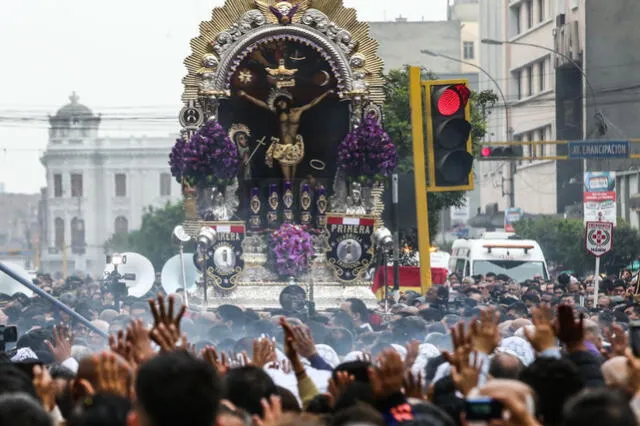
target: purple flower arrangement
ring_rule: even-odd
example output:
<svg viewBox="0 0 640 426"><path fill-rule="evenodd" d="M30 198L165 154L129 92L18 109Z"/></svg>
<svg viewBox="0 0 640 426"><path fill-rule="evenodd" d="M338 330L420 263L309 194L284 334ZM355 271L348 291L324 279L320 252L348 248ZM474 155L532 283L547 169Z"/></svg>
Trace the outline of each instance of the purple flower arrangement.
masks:
<svg viewBox="0 0 640 426"><path fill-rule="evenodd" d="M383 180L392 174L397 164L397 151L388 134L378 122L374 114L369 114L361 125L350 132L338 148L338 164L346 173L351 180L358 180L364 183Z"/></svg>
<svg viewBox="0 0 640 426"><path fill-rule="evenodd" d="M222 186L229 185L239 172L240 160L236 145L231 141L223 127L215 119L205 123L191 138L189 142L178 139L171 151L169 163L172 175L181 183L185 182L192 186Z"/></svg>
<svg viewBox="0 0 640 426"><path fill-rule="evenodd" d="M278 274L282 276L291 276L296 277L307 272L311 263L314 252L311 235L300 226L288 224L283 224L280 228L271 234L271 238L275 263L275 267Z"/></svg>

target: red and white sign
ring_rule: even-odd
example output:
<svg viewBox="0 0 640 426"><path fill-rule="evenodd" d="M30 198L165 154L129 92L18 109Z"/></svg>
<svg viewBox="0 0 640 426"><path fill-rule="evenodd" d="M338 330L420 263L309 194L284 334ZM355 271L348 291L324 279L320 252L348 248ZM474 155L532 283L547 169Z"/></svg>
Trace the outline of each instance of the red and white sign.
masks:
<svg viewBox="0 0 640 426"><path fill-rule="evenodd" d="M586 226L585 241L585 247L588 252L596 257L601 257L610 252L613 247L613 232L614 224L610 222L587 222Z"/></svg>
<svg viewBox="0 0 640 426"><path fill-rule="evenodd" d="M209 226L214 230L219 233L245 233L245 226L243 225L227 224L219 224L221 225L217 225Z"/></svg>
<svg viewBox="0 0 640 426"><path fill-rule="evenodd" d="M375 226L375 219L373 218L352 217L336 216L327 216L327 223L330 225L344 225L367 226Z"/></svg>

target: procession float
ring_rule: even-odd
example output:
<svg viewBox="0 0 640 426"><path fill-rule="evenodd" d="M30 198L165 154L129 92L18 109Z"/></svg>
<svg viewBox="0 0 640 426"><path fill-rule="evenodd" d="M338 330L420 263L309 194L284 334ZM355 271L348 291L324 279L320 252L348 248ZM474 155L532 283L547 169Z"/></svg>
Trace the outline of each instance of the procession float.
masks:
<svg viewBox="0 0 640 426"><path fill-rule="evenodd" d="M344 7L341 0L227 0L224 6L213 10L212 19L200 25L200 34L191 41L192 54L184 61L189 73L184 79L183 108L180 113L181 134L169 156L173 176L182 184L186 217L183 230L198 243L194 261L202 277L185 285L189 298L211 308L228 302L263 308L278 307L281 290L296 283L319 308L336 307L345 298L356 297L375 303L371 287L371 270L374 265L374 233L382 226L383 192L397 161L395 146L383 128L382 109L384 98L382 71L384 62L377 56L377 42L370 38L368 25L357 20L355 10Z"/></svg>

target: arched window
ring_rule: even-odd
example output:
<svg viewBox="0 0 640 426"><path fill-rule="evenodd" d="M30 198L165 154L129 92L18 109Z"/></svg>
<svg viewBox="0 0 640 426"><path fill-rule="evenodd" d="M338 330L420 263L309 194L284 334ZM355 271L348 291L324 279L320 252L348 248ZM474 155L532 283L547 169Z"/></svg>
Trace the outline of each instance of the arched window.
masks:
<svg viewBox="0 0 640 426"><path fill-rule="evenodd" d="M61 250L63 249L65 242L64 230L65 224L63 219L57 216L54 221L54 240L55 248Z"/></svg>
<svg viewBox="0 0 640 426"><path fill-rule="evenodd" d="M86 245L85 240L85 225L84 220L76 217L71 220L71 244L72 252L76 254L84 254Z"/></svg>
<svg viewBox="0 0 640 426"><path fill-rule="evenodd" d="M123 216L118 216L115 220L114 224L115 234L119 235L122 234L127 234L128 232L128 219Z"/></svg>

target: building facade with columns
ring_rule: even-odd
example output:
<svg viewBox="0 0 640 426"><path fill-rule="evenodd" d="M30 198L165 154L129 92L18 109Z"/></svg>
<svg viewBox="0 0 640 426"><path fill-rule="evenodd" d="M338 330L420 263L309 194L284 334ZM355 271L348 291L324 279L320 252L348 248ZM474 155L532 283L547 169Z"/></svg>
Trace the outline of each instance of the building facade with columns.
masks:
<svg viewBox="0 0 640 426"><path fill-rule="evenodd" d="M489 133L484 142L519 141L543 141L556 139L556 119L554 55L548 49L554 50L554 34L557 4L555 0L480 0L480 39L495 40L494 44L481 43L479 64L495 79L495 83L484 76L480 78L481 90L500 91L494 86L498 83L506 99L499 102L488 117ZM557 192L558 169L555 161L539 161L533 160L514 163L497 161L493 162L483 162L477 167L482 205L497 203L501 210L510 207L521 207L526 213L539 214L556 214L558 209ZM556 156L555 145L524 145L524 157Z"/></svg>
<svg viewBox="0 0 640 426"><path fill-rule="evenodd" d="M114 234L125 233L140 227L144 212L147 207L161 207L170 202L177 202L181 197L180 187L171 176L168 164L168 155L176 137L150 138L142 137L118 138L100 137L99 130L101 118L79 102L75 94L70 97L70 103L59 109L55 115L49 118L50 124L48 145L41 159L46 171L47 186L43 189L40 207L41 241L41 270L52 273L60 272L70 274L76 272L99 274L103 271L105 263L105 244Z"/></svg>

